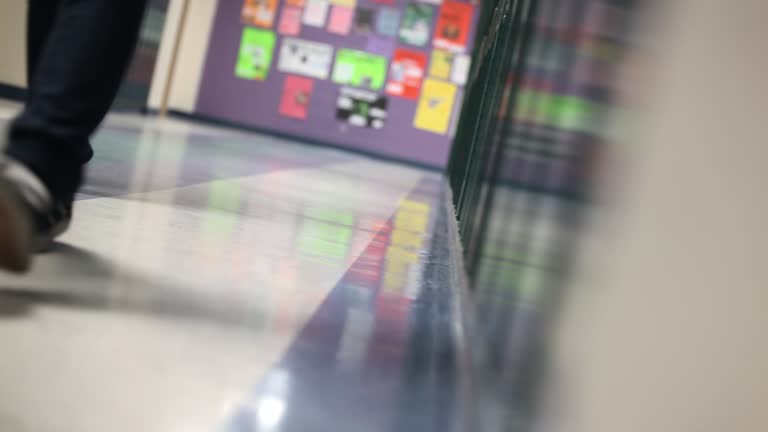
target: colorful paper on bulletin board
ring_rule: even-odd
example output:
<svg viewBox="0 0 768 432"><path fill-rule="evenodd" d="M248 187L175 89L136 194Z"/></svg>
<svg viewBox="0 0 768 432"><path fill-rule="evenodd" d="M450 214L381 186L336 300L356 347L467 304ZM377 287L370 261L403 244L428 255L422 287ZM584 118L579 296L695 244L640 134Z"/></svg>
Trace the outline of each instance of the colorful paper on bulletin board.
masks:
<svg viewBox="0 0 768 432"><path fill-rule="evenodd" d="M394 39L373 35L369 35L366 47L366 52L373 54L380 55L390 59L394 51L395 45Z"/></svg>
<svg viewBox="0 0 768 432"><path fill-rule="evenodd" d="M412 3L407 6L400 25L399 36L400 41L404 43L420 47L426 46L431 36L430 25L432 21L434 13L434 9L432 6Z"/></svg>
<svg viewBox="0 0 768 432"><path fill-rule="evenodd" d="M389 79L386 86L386 90L387 94L414 100L418 99L422 81L426 73L426 69L427 59L424 53L419 52L406 49L398 48L395 52L390 68Z"/></svg>
<svg viewBox="0 0 768 432"><path fill-rule="evenodd" d="M293 73L319 79L327 79L329 74L333 58L333 47L330 45L294 38L284 38L282 44L278 65L278 69L283 72Z"/></svg>
<svg viewBox="0 0 768 432"><path fill-rule="evenodd" d="M288 6L298 7L299 8L303 8L305 4L305 0L285 0L285 4Z"/></svg>
<svg viewBox="0 0 768 432"><path fill-rule="evenodd" d="M295 36L299 35L301 27L302 11L300 8L289 6L283 8L278 25L278 32L283 35L290 36Z"/></svg>
<svg viewBox="0 0 768 432"><path fill-rule="evenodd" d="M379 34L393 37L397 35L401 14L399 10L385 7L379 10L376 21L376 32Z"/></svg>
<svg viewBox="0 0 768 432"><path fill-rule="evenodd" d="M306 119L308 114L309 101L313 90L314 81L309 78L288 75L285 79L279 110L280 114L289 117L300 119Z"/></svg>
<svg viewBox="0 0 768 432"><path fill-rule="evenodd" d="M453 84L429 78L427 78L424 83L422 93L418 105L414 123L416 128L425 130L439 134L445 134L448 129L457 91L457 87Z"/></svg>
<svg viewBox="0 0 768 432"><path fill-rule="evenodd" d="M358 8L356 11L354 23L353 28L356 33L363 34L368 34L373 31L374 17L374 10L367 8Z"/></svg>
<svg viewBox="0 0 768 432"><path fill-rule="evenodd" d="M353 9L357 6L357 0L329 0L331 4L339 6L341 6Z"/></svg>
<svg viewBox="0 0 768 432"><path fill-rule="evenodd" d="M333 6L331 10L328 26L327 30L331 33L342 35L346 35L349 34L352 22L353 21L354 9L343 6Z"/></svg>
<svg viewBox="0 0 768 432"><path fill-rule="evenodd" d="M470 28L474 12L474 6L468 3L462 3L451 0L447 0L441 7L439 11L436 27L435 36L433 44L437 48L459 52L466 51Z"/></svg>
<svg viewBox="0 0 768 432"><path fill-rule="evenodd" d="M386 7L382 7L376 15L376 33L381 35L394 37L397 36L397 31L400 24L400 11L396 9Z"/></svg>
<svg viewBox="0 0 768 432"><path fill-rule="evenodd" d="M387 59L383 57L370 54L366 52L348 49L340 49L337 53L335 66L333 72L333 81L339 84L348 85L378 90L383 86L387 70Z"/></svg>
<svg viewBox="0 0 768 432"><path fill-rule="evenodd" d="M337 107L336 116L338 120L353 126L380 129L384 127L387 117L388 102L387 98L376 93L364 90L348 88L341 88L337 102Z"/></svg>
<svg viewBox="0 0 768 432"><path fill-rule="evenodd" d="M451 74L451 81L457 84L462 86L466 85L471 65L471 57L468 55L459 55L454 58L454 62L453 67Z"/></svg>
<svg viewBox="0 0 768 432"><path fill-rule="evenodd" d="M446 80L450 79L452 64L453 66L454 57L453 53L444 50L436 49L432 51L429 75L434 78Z"/></svg>
<svg viewBox="0 0 768 432"><path fill-rule="evenodd" d="M275 43L275 34L270 31L247 27L246 26L243 30L236 68L235 75L240 78L262 80L266 79L268 75L272 60Z"/></svg>
<svg viewBox="0 0 768 432"><path fill-rule="evenodd" d="M245 0L242 10L242 18L243 22L265 28L271 28L273 25L277 8L277 0Z"/></svg>
<svg viewBox="0 0 768 432"><path fill-rule="evenodd" d="M326 18L328 13L329 5L328 0L306 0L306 7L304 10L303 21L306 26L319 27L321 28L325 26Z"/></svg>

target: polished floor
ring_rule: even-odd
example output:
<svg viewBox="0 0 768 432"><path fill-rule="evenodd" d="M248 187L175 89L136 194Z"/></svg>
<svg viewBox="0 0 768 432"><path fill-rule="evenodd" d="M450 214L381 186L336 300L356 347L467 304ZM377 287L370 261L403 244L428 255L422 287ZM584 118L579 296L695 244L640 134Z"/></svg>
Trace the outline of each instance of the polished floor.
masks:
<svg viewBox="0 0 768 432"><path fill-rule="evenodd" d="M421 430L431 422L456 422L450 407L408 407L408 398L418 397L425 403L442 402L419 394L420 389L432 391L414 367L412 329L417 327L422 296L424 272L431 271L426 256L434 237L430 233L441 207L442 181L437 174L263 136L191 124L112 114L94 140L96 155L76 206L73 226L52 252L37 257L33 273L20 278L0 273L0 339L4 342L0 360L0 431L17 432L141 431L146 432L310 430ZM5 125L16 107L4 104L0 116Z"/></svg>
<svg viewBox="0 0 768 432"><path fill-rule="evenodd" d="M467 291L456 225L445 180L438 174L266 136L172 120L112 113L93 140L96 154L76 204L74 224L52 252L37 257L33 273L20 278L0 273L0 432L216 432L303 431L492 432L529 430L541 355L543 324L567 244L569 205L551 197L499 187L474 275L474 289ZM6 126L18 106L0 103L0 126Z"/></svg>

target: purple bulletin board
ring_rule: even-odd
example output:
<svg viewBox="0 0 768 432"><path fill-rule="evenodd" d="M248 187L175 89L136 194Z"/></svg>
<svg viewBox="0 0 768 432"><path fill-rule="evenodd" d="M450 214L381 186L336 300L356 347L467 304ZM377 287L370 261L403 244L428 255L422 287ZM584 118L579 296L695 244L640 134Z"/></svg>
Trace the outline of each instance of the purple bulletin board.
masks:
<svg viewBox="0 0 768 432"><path fill-rule="evenodd" d="M410 88L409 94L422 91L427 78L435 80L430 74L433 47L437 28L446 27L438 23L444 3L440 0L331 0L330 4L355 4L354 16L360 8L374 10L374 26L369 34L359 33L353 23L348 34L336 34L327 29L333 13L329 10L323 27L314 27L302 24L297 36L285 36L278 31L286 2L298 2L302 0L278 0L271 27L253 25L243 18L244 0L219 0L196 106L196 114L305 139L441 168L446 164L464 91L460 80L443 79L457 88L447 129L444 134L415 127L418 107L424 95L412 99L386 94L386 85L374 93L385 97L386 120L370 128L371 121L361 127L339 119L337 106L341 93L348 94L358 88L355 84L341 85L333 81L336 57L340 49L387 51L400 48L423 54L426 59L422 84L418 90ZM321 79L284 72L279 69L281 48L286 37L332 45L334 53L328 79ZM399 11L401 20L410 4L434 9L429 29L430 39L423 48L403 43L398 36L387 38L377 33L376 16L383 9ZM274 48L266 79L245 79L235 75L241 41L246 27L274 33ZM301 119L280 114L285 100L283 96L286 80L312 92ZM451 48L457 56L471 54L479 6L467 0L452 0L451 4L462 3L472 6L465 49ZM390 80L393 52L387 56L386 79ZM445 88L444 84L432 82L431 91ZM271 4L269 0L255 0ZM311 0L304 0L306 8Z"/></svg>

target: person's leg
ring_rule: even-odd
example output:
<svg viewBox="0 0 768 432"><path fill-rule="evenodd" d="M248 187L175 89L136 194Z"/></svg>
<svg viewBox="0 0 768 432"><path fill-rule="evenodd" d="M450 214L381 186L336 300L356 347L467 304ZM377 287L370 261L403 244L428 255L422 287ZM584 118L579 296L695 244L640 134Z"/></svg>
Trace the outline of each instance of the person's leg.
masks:
<svg viewBox="0 0 768 432"><path fill-rule="evenodd" d="M29 267L31 253L66 229L70 216L72 200L82 180L83 165L93 156L88 139L103 119L117 92L137 40L142 16L147 0L30 0L29 35L29 79L27 102L24 109L11 125L6 157L0 159L0 267L21 272Z"/></svg>
<svg viewBox="0 0 768 432"><path fill-rule="evenodd" d="M117 1L113 0L30 0L30 13L42 15L44 9L56 9L55 19L47 37L41 34L30 35L30 41L42 51L30 46L30 52L38 59L30 58L32 76L29 83L27 105L11 126L7 154L27 167L41 179L56 199L67 199L75 193L82 179L82 166L93 154L87 140L102 120L114 99L136 43L146 0Z"/></svg>
<svg viewBox="0 0 768 432"><path fill-rule="evenodd" d="M32 83L38 64L54 23L57 13L60 0L30 0L28 3L27 26L27 82Z"/></svg>

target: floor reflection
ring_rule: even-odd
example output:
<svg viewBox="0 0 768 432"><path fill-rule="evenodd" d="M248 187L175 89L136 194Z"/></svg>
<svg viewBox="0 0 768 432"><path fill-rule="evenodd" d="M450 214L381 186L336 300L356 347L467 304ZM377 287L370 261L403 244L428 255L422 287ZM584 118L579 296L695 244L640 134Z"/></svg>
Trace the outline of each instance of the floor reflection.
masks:
<svg viewBox="0 0 768 432"><path fill-rule="evenodd" d="M415 430L453 430L459 427L459 414L455 413L457 371L455 358L457 351L449 327L457 322L449 301L452 297L438 275L446 273L445 236L435 235L434 225L446 223L441 201L444 197L442 179L424 180L401 204L395 215L387 220L366 220L364 224L376 230L376 234L302 331L284 356L238 407L223 429L228 432L323 430L329 428L340 431ZM353 222L342 214L321 219L337 222L322 235L316 230L311 230L313 242L328 239L354 241L343 229ZM334 255L343 250L342 243L332 245Z"/></svg>
<svg viewBox="0 0 768 432"><path fill-rule="evenodd" d="M432 173L261 136L175 123L171 125L128 117L109 120L94 141L97 152L83 193L76 204L73 225L55 252L37 257L33 273L23 278L0 274L0 337L11 347L0 359L0 430L17 430L90 432L100 430L161 432L183 430L207 431L220 429L240 405L250 420L262 430L281 426L298 411L286 399L302 386L300 376L314 381L330 374L324 364L336 364L334 370L376 375L367 364L372 357L389 358L390 349L375 348L366 340L385 336L394 347L405 336L388 333L407 312L404 296L414 297L419 253L412 253L424 244L432 199L411 197L422 179L439 179ZM333 351L314 357L314 364L296 363L297 370L278 367L280 358L297 358L288 347L307 350L305 339L294 339L303 329L316 338L312 343ZM268 393L240 403L256 382L262 382ZM375 319L379 313L394 314L386 326ZM310 320L333 319L330 324L304 326ZM320 305L335 307L331 317ZM389 294L380 296L385 278ZM321 404L312 408L322 414Z"/></svg>

